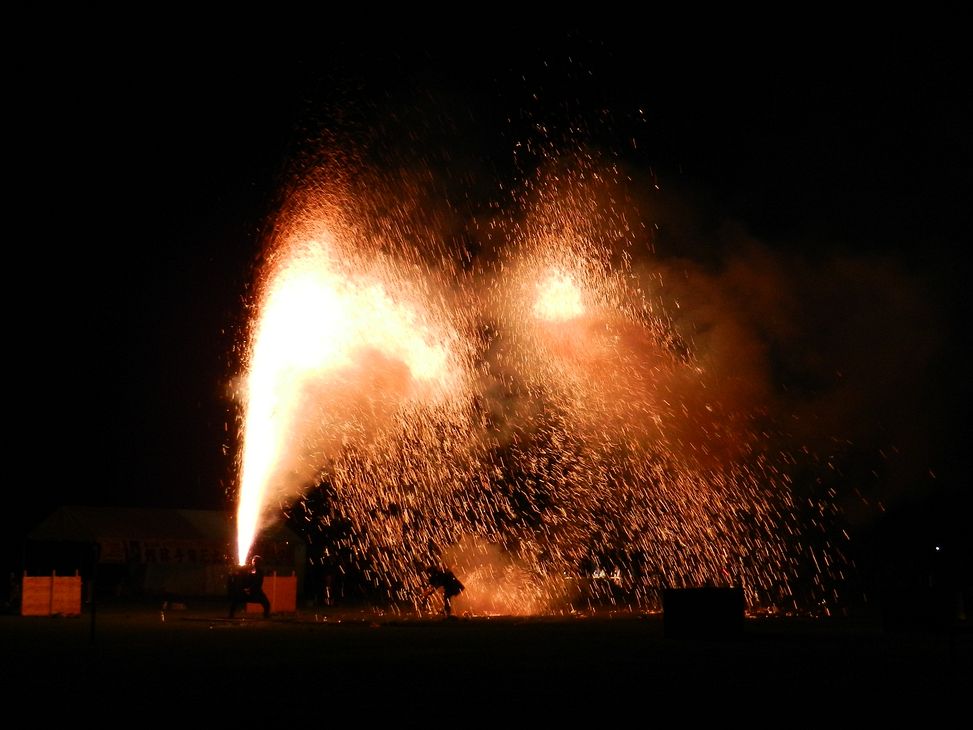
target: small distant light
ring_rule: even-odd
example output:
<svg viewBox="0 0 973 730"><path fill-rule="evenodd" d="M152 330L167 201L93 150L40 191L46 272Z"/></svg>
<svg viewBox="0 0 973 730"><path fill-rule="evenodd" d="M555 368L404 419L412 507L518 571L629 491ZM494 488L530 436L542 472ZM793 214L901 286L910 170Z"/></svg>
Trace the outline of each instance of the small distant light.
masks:
<svg viewBox="0 0 973 730"><path fill-rule="evenodd" d="M937 552L941 550L941 547L937 545L936 547L935 545L935 549Z"/></svg>

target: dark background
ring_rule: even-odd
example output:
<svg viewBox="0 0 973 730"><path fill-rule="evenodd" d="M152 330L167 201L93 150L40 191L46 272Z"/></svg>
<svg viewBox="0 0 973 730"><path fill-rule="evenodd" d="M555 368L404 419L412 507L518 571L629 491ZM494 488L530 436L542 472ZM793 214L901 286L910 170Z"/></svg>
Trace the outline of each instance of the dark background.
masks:
<svg viewBox="0 0 973 730"><path fill-rule="evenodd" d="M717 33L674 27L548 31L496 24L445 32L400 30L345 36L324 28L245 34L189 32L181 28L116 36L101 32L45 46L56 62L40 63L40 52L20 62L9 90L11 174L8 301L18 377L10 385L23 408L11 461L10 507L2 513L8 563L17 570L22 537L57 504L226 508L233 506L236 413L228 394L262 243L296 160L323 130L366 128L376 137L418 129L417 155L442 171L445 187L480 205L522 171L511 150L543 123L553 130L575 124L587 142L658 180L665 196L656 199L659 220L666 219L666 200L693 200L695 229L669 241L672 255L700 255L699 242L731 221L776 251L812 255L825 249L892 260L915 276L945 337L922 373L921 423L933 424L922 454L935 478L921 481L874 525L907 543L949 540L957 551L969 550L968 376L966 329L971 178L970 83L956 38L921 25L837 27L824 22L799 34Z"/></svg>

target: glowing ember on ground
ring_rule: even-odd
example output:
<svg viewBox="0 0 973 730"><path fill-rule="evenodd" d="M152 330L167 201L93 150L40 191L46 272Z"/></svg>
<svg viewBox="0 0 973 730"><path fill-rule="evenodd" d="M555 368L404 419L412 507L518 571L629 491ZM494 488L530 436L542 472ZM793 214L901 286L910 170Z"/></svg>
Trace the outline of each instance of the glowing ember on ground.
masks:
<svg viewBox="0 0 973 730"><path fill-rule="evenodd" d="M372 223L307 196L274 242L250 335L246 367L238 523L238 558L243 563L264 521L285 510L304 508L311 536L338 522L349 525L336 544L372 586L393 600L414 601L422 588L422 565L445 559L468 587L455 603L457 611L540 613L566 609L585 597L654 608L662 586L741 583L751 606L787 605L825 593L831 572L841 571L838 548L807 541L806 506L797 504L791 489L791 455L773 449L759 390L740 382L734 361L713 348L700 355L686 342L652 291L662 269L632 267L630 256L617 256L636 239L618 205L600 206L607 183L582 171L562 182L536 182L522 219L496 222L506 246L469 276L445 256L429 264L422 226ZM315 513L304 500L308 489L330 488L329 510ZM811 502L811 511L824 516L827 507Z"/></svg>

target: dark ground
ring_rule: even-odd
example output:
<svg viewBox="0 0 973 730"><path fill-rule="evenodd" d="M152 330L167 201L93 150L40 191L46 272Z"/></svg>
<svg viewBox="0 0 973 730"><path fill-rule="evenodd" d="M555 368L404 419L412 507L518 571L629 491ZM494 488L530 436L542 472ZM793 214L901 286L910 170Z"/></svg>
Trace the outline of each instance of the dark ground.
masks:
<svg viewBox="0 0 973 730"><path fill-rule="evenodd" d="M720 638L667 635L663 614L606 613L561 617L462 617L451 621L372 609L314 608L271 618L226 619L226 605L216 601L167 611L164 621L159 605L98 605L93 620L88 606L80 617L0 616L5 706L20 705L35 719L96 726L195 726L204 721L225 725L257 722L267 727L379 726L521 727L524 723L591 727L622 720L641 727L709 720L780 726L877 721L887 719L952 722L968 710L973 684L973 632L965 619L945 628L912 627L895 631L867 619L747 618L741 632Z"/></svg>

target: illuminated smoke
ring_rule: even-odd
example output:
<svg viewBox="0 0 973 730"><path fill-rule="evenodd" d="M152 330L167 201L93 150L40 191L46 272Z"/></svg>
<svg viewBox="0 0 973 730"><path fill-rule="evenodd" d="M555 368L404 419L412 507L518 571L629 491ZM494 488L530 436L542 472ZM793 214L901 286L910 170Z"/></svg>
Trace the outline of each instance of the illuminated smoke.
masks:
<svg viewBox="0 0 973 730"><path fill-rule="evenodd" d="M246 364L238 524L238 558L243 563L261 526L279 512L304 509L310 536L342 520L348 527L335 544L375 590L421 609L422 568L432 562L450 563L467 587L456 610L524 614L568 610L594 600L656 609L662 587L739 583L751 606L781 607L825 595L842 562L839 546L807 539L806 512L826 519L827 506L809 498L801 505L792 488L794 455L779 448L761 379L748 377L759 358L726 329L712 332L699 348L672 314L665 266L631 261L641 234L613 176L587 164L534 179L505 213L489 223L495 246L469 272L436 236L435 224L416 224L414 211L387 215L388 200L417 194L407 187L395 190L374 180L335 196L316 181L297 197L278 229L255 311ZM308 490L326 487L331 495L326 513L313 513L304 499Z"/></svg>

